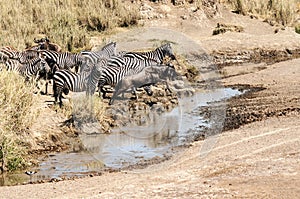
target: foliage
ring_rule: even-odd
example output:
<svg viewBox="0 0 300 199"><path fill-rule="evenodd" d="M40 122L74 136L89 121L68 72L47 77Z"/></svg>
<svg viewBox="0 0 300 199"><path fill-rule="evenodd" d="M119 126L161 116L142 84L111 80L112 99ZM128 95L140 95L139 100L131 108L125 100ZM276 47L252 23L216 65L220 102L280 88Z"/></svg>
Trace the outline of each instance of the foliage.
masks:
<svg viewBox="0 0 300 199"><path fill-rule="evenodd" d="M17 73L12 72L2 71L0 74L0 163L0 170L14 170L23 166L24 164L24 160L23 155L26 151L26 149L23 145L22 141L26 133L26 132L33 122L33 121L36 116L36 112L32 111L32 108L34 104L34 97L32 93L34 86L25 82L24 78L20 77Z"/></svg>
<svg viewBox="0 0 300 199"><path fill-rule="evenodd" d="M88 33L108 30L117 27L136 25L139 18L139 14L138 10L134 4L127 1L115 0L104 0L100 1L92 0L31 0L27 1L21 0L12 0L10 1L0 0L1 9L0 16L0 46L10 45L18 49L23 49L32 44L34 38L40 35L44 35L48 36L50 40L60 45L64 50L73 51L88 46L89 42Z"/></svg>
<svg viewBox="0 0 300 199"><path fill-rule="evenodd" d="M274 21L284 26L292 25L295 20L296 12L298 11L299 7L299 0L227 0L227 2L231 4L235 12L241 14L245 15L248 14L252 14L258 17L260 17L269 21Z"/></svg>

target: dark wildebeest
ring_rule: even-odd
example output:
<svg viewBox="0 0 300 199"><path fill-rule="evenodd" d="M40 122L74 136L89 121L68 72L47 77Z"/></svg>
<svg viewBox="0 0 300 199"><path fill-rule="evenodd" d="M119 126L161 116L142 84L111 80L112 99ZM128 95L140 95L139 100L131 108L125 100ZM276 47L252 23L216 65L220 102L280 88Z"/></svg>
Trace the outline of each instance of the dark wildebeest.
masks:
<svg viewBox="0 0 300 199"><path fill-rule="evenodd" d="M45 38L37 39L34 38L34 43L38 44L35 46L33 46L27 49L28 50L50 50L58 52L61 52L61 47L57 44L50 42L50 41L46 36Z"/></svg>
<svg viewBox="0 0 300 199"><path fill-rule="evenodd" d="M168 83L169 80L174 81L178 76L174 68L170 66L166 65L160 65L158 66L151 66L147 67L137 74L125 77L116 85L114 94L110 100L109 104L112 105L115 99L119 94L123 93L129 89L132 89L137 100L136 88L148 85L152 85L161 82L166 82L167 88L170 91Z"/></svg>

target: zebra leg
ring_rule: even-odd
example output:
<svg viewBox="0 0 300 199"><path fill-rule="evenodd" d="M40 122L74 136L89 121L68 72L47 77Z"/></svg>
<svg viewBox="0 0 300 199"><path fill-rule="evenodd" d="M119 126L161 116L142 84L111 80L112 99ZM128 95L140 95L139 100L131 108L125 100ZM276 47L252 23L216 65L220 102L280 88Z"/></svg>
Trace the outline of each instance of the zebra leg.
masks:
<svg viewBox="0 0 300 199"><path fill-rule="evenodd" d="M102 98L105 99L106 97L106 91L102 86L99 92L101 92L102 94ZM101 95L100 93L98 94Z"/></svg>
<svg viewBox="0 0 300 199"><path fill-rule="evenodd" d="M79 69L79 66L77 65L75 65L75 73L78 73Z"/></svg>
<svg viewBox="0 0 300 199"><path fill-rule="evenodd" d="M58 95L57 86L55 82L53 82L53 92L54 100L54 104L58 103L57 102Z"/></svg>
<svg viewBox="0 0 300 199"><path fill-rule="evenodd" d="M99 83L98 86L98 90L99 96L101 99L101 96L103 100L104 99L106 98L106 90L104 88L104 84ZM101 95L102 92L102 97Z"/></svg>
<svg viewBox="0 0 300 199"><path fill-rule="evenodd" d="M48 75L46 72L45 79L45 93L43 94L47 95L48 93Z"/></svg>
<svg viewBox="0 0 300 199"><path fill-rule="evenodd" d="M136 90L136 88L134 87L132 87L132 90L134 94L136 100L138 100L138 96Z"/></svg>

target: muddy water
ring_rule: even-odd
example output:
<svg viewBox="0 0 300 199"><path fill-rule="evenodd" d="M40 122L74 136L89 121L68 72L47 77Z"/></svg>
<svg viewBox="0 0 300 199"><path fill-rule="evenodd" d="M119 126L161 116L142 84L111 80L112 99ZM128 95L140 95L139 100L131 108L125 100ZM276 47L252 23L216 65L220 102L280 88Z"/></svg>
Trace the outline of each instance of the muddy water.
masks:
<svg viewBox="0 0 300 199"><path fill-rule="evenodd" d="M46 159L41 159L38 167L33 169L37 171L37 173L29 177L23 173L16 173L0 178L2 185L11 185L19 183L37 182L41 180L58 179L86 175L91 172L99 172L106 168L119 169L147 160L154 158L162 158L166 155L172 155L172 147L182 145L193 141L196 136L205 135L205 128L214 128L214 120L222 121L226 115L217 113L218 117L204 118L199 115L199 108L209 105L209 102L223 100L241 94L240 91L228 88L214 90L198 92L192 96L179 99L179 105L171 111L159 115L155 114L147 119L152 120L147 125L141 126L134 126L128 125L125 127L114 129L111 134L103 134L97 133L81 135L81 139L86 149L85 151L76 152L51 154Z"/></svg>

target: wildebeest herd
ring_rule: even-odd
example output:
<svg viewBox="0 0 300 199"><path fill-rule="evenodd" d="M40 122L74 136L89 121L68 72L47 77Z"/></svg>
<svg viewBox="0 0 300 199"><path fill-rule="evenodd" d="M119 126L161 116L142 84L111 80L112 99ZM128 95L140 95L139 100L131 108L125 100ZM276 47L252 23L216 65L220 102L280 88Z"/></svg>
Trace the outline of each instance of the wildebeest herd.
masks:
<svg viewBox="0 0 300 199"><path fill-rule="evenodd" d="M70 92L81 92L85 91L88 96L93 95L98 87L99 96L106 97L105 85L109 85L116 88L108 104L113 104L115 98L122 93L130 89L134 92L136 97L136 87L143 87L149 95L153 94L149 85L164 81L174 80L178 77L173 65L164 63L165 58L168 57L172 60L176 60L170 43L165 44L151 51L141 52L131 52L121 51L117 52L117 45L115 41L107 44L97 51L82 51L78 53L62 52L60 46L50 42L48 38L43 38L38 40L34 39L35 45L23 51L19 51L11 47L2 47L0 50L0 59L3 68L9 71L15 71L24 76L26 80L33 79L37 81L42 78L52 83L53 87L53 95L56 103L62 106L62 92L66 95ZM44 93L47 94L48 83L46 83Z"/></svg>

